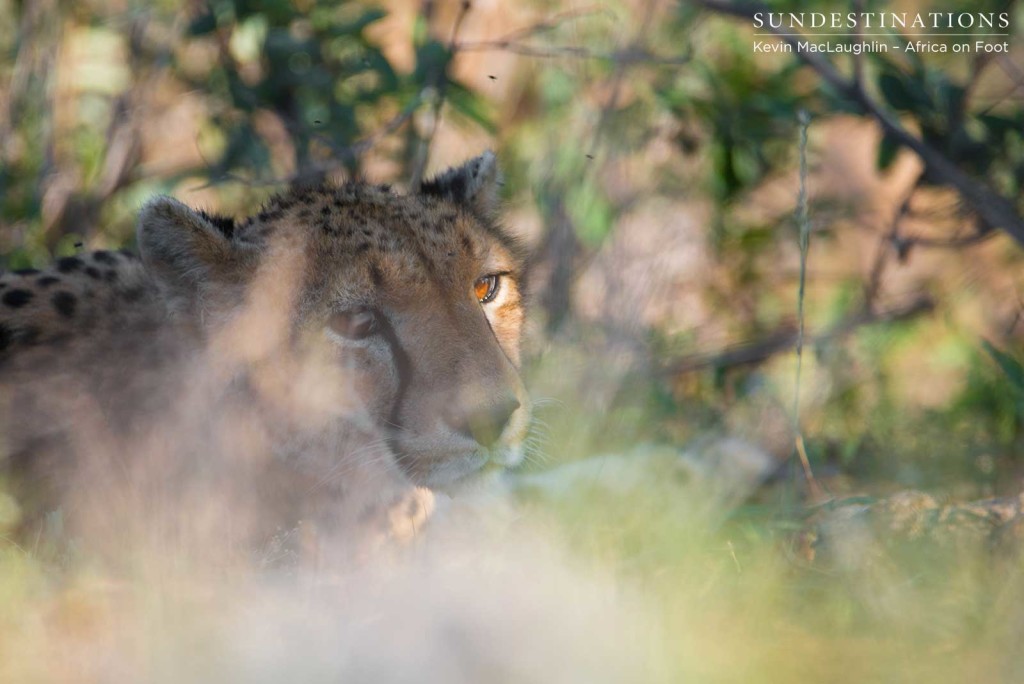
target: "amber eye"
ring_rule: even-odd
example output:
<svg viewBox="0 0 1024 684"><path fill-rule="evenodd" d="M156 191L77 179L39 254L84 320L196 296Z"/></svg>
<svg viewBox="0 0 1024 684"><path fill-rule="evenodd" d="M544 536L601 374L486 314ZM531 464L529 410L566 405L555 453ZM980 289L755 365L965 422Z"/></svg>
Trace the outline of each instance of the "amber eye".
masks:
<svg viewBox="0 0 1024 684"><path fill-rule="evenodd" d="M474 284L474 292L476 297L480 303L487 303L493 300L499 291L501 275L490 275L478 279Z"/></svg>
<svg viewBox="0 0 1024 684"><path fill-rule="evenodd" d="M371 309L364 306L346 311L332 313L328 321L328 327L334 332L348 339L355 340L361 340L374 333L377 328L377 314Z"/></svg>

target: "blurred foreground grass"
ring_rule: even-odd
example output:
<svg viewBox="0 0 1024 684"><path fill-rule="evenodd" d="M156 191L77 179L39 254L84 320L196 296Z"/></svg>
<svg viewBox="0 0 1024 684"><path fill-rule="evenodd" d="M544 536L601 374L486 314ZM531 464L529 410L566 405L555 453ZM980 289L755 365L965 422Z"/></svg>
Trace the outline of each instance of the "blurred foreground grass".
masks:
<svg viewBox="0 0 1024 684"><path fill-rule="evenodd" d="M153 567L158 559L135 558L117 573L90 564L82 548L58 564L44 562L30 551L5 542L0 559L0 675L8 682L109 681L273 681L256 675L262 658L237 648L239 640L259 651L261 639L248 634L244 616L251 610L262 616L262 637L285 639L295 616L323 640L276 652L276 666L289 662L293 681L365 681L325 678L321 672L345 671L346 631L371 625L385 636L395 624L421 623L426 642L469 623L482 640L497 640L508 662L535 660L538 641L567 642L580 652L563 654L569 678L520 677L495 665L493 681L588 681L587 666L620 648L636 681L757 682L912 682L1017 681L1024 675L1021 606L1024 588L1019 551L999 552L977 539L949 546L852 537L843 557L808 562L798 551L798 520L752 503L727 512L709 507L693 484L662 482L662 486L624 492L584 486L572 497L528 497L516 525L571 549L569 587L582 586L599 576L609 583L612 599L607 605L566 590L549 595L543 589L565 570L527 544L524 555L509 558L487 551L504 545L502 534L472 541L478 554L442 567L440 577L417 571L411 582L417 599L391 606L387 589L379 602L355 610L347 600L333 616L323 595L366 591L364 579L282 578L256 566L235 568L226 576L200 567ZM415 656L382 645L388 664L375 681L471 681L424 672L419 680L398 675ZM618 620L622 603L636 610L636 625L577 625L568 615L596 608L594 620ZM516 580L469 589L494 564L504 565ZM484 589L500 610L476 624L473 593ZM644 643L594 643L592 632L620 629ZM468 644L440 639L430 655L442 661ZM389 577L407 558L401 554L384 559L375 571ZM451 594L450 580L460 586L442 611L424 596ZM315 627L326 615L351 624ZM500 642L509 625L516 625L515 642ZM429 526L421 543L432 544Z"/></svg>

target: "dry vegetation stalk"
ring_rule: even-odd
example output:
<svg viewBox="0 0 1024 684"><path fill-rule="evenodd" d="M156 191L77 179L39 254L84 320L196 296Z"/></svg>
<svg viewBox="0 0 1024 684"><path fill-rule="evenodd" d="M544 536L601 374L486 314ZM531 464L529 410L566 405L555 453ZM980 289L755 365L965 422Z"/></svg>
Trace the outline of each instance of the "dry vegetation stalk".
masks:
<svg viewBox="0 0 1024 684"><path fill-rule="evenodd" d="M798 113L799 125L799 186L797 208L797 219L799 236L800 262L798 297L798 329L796 343L796 364L793 411L795 447L812 500L816 502L823 500L825 497L812 472L803 441L800 417L800 393L805 322L804 310L807 260L809 246L810 228L807 187L807 135L811 116L804 110Z"/></svg>

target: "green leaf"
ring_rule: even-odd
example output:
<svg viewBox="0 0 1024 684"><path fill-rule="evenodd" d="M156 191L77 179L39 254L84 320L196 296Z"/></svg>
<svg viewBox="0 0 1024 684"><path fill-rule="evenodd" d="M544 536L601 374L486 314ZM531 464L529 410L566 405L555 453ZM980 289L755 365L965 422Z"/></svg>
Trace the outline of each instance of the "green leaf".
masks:
<svg viewBox="0 0 1024 684"><path fill-rule="evenodd" d="M386 12L380 9L370 9L355 20L346 23L334 25L327 29L327 34L334 37L338 37L356 35L360 33L369 25L387 16Z"/></svg>
<svg viewBox="0 0 1024 684"><path fill-rule="evenodd" d="M567 208L575 223L577 235L583 243L592 247L598 247L610 233L613 227L615 216L613 208L605 196L593 182L584 182L569 192L567 196Z"/></svg>
<svg viewBox="0 0 1024 684"><path fill-rule="evenodd" d="M189 24L186 30L187 36L196 37L206 35L213 32L217 26L217 21L215 16L212 12L208 11L200 14L193 19Z"/></svg>
<svg viewBox="0 0 1024 684"><path fill-rule="evenodd" d="M938 87L940 98L944 105L947 115L951 120L958 116L963 105L966 89L947 80L943 77Z"/></svg>
<svg viewBox="0 0 1024 684"><path fill-rule="evenodd" d="M1015 390L1024 394L1024 366L1017 360L1011 356L997 348L986 340L982 340L982 344L987 353L993 358L1000 367Z"/></svg>
<svg viewBox="0 0 1024 684"><path fill-rule="evenodd" d="M416 50L416 64L413 77L417 83L437 86L443 83L451 55L445 46L436 40L430 39Z"/></svg>
<svg viewBox="0 0 1024 684"><path fill-rule="evenodd" d="M1024 122L1024 117L1020 117L1016 119L985 113L987 114L981 114L976 118L984 127L986 133L985 137L988 142L996 144L1000 143L1006 134L1012 131L1019 130Z"/></svg>
<svg viewBox="0 0 1024 684"><path fill-rule="evenodd" d="M905 87L903 80L892 74L886 73L879 77L879 87L886 101L892 108L900 110L911 110L913 107L913 100Z"/></svg>
<svg viewBox="0 0 1024 684"><path fill-rule="evenodd" d="M877 152L876 165L877 169L883 171L888 169L894 161L901 147L900 143L888 135L884 135L880 141Z"/></svg>
<svg viewBox="0 0 1024 684"><path fill-rule="evenodd" d="M474 93L460 84L452 82L448 84L447 98L450 105L455 111L473 121L492 134L497 133L497 126L487 110L485 102Z"/></svg>

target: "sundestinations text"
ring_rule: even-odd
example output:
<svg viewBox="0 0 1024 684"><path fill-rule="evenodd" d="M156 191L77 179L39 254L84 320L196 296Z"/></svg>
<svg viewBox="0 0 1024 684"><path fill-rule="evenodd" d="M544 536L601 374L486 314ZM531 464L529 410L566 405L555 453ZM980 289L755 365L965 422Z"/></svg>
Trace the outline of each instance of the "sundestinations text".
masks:
<svg viewBox="0 0 1024 684"><path fill-rule="evenodd" d="M939 29L961 29L984 28L1007 29L1010 25L1010 15L1006 12L999 13L941 12L912 13L904 12L758 12L753 15L753 28L788 29L804 28L817 29L825 28L832 29L876 28L881 29L904 28Z"/></svg>

